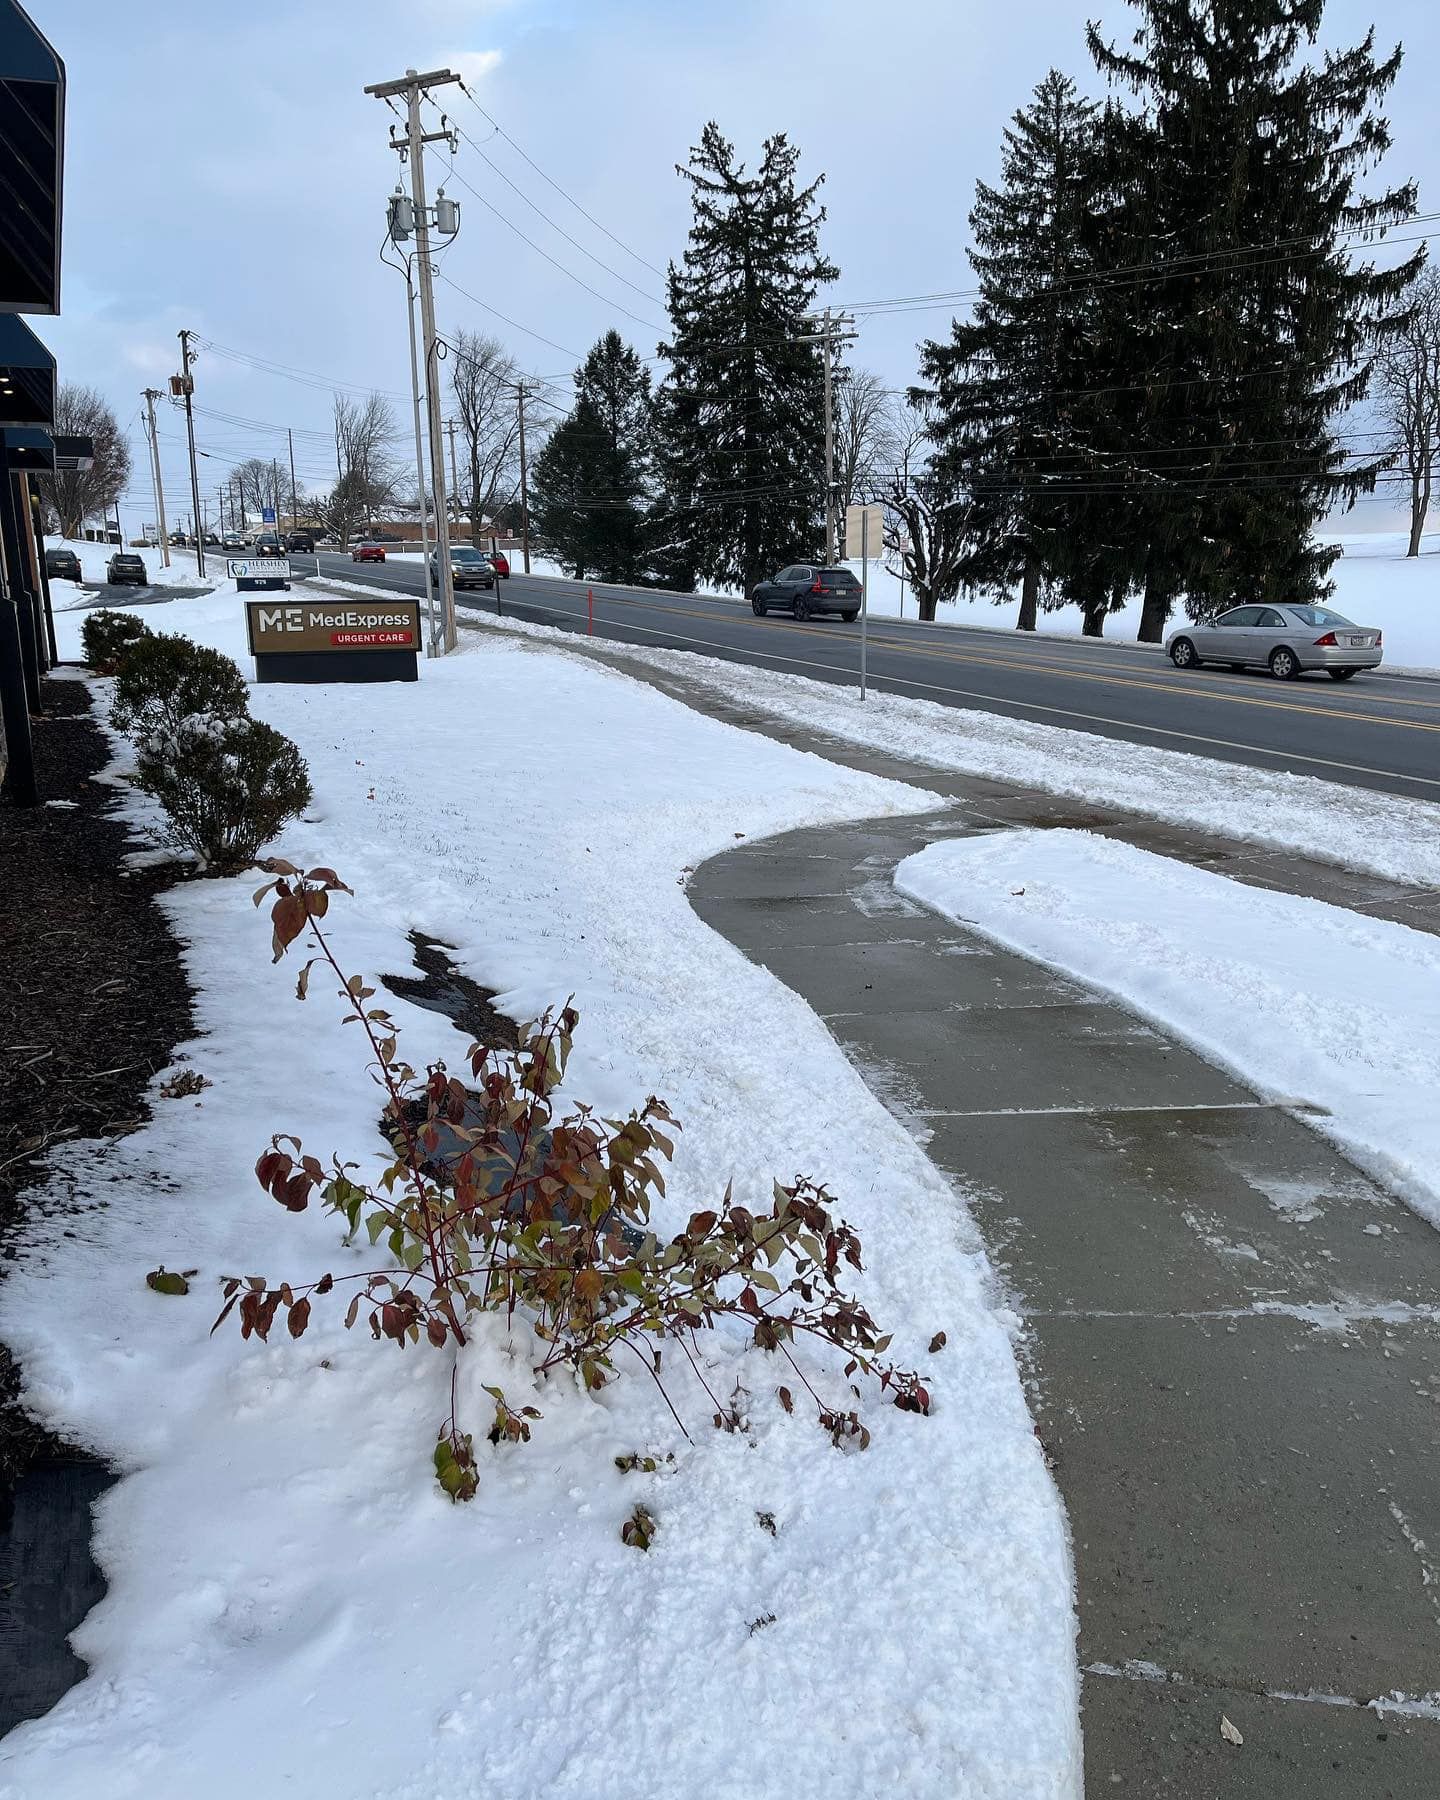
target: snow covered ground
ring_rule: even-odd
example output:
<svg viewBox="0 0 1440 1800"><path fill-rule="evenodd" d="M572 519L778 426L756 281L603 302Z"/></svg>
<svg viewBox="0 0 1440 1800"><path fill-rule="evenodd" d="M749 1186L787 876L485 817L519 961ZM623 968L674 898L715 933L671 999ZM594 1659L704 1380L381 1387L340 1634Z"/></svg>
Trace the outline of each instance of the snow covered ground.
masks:
<svg viewBox="0 0 1440 1800"><path fill-rule="evenodd" d="M104 596L97 596L77 583L51 577L52 606L57 610L75 607L90 609L99 604L120 604L134 591L125 587L110 588L106 585L107 561L121 546L46 536L46 547L74 550L80 560L84 582L102 586ZM212 581L198 582L194 554L172 548L170 568L163 567L161 551L155 547L134 550L128 543L122 547L126 552L141 555L151 586L209 586ZM67 654L62 646L62 658Z"/></svg>
<svg viewBox="0 0 1440 1800"><path fill-rule="evenodd" d="M936 1406L928 1420L864 1401L875 1444L865 1455L841 1455L810 1421L781 1414L773 1365L728 1337L712 1346L711 1385L747 1390L748 1433L712 1432L707 1398L683 1375L674 1393L696 1436L689 1445L638 1372L591 1399L558 1381L532 1392L526 1342L496 1323L463 1353L460 1398L482 1452L480 1496L466 1508L443 1499L428 1464L451 1378L446 1356L349 1335L322 1302L304 1339L243 1343L229 1325L208 1337L221 1275L304 1276L356 1266L327 1216L286 1214L255 1185L253 1160L277 1129L379 1164L375 1090L322 982L299 1004L292 958L275 967L248 880L184 882L165 898L196 994L198 1033L184 1054L212 1083L196 1100L154 1100L154 1121L117 1143L62 1152L52 1190L68 1231L36 1229L0 1292L0 1332L22 1359L30 1406L126 1472L98 1509L97 1549L110 1589L75 1638L94 1671L53 1710L0 1744L3 1800L248 1798L257 1784L338 1800L530 1800L824 1794L828 1800L1074 1800L1080 1785L1070 1572L1063 1517L1024 1405L1005 1314L963 1204L798 998L701 924L684 898L684 871L735 842L799 825L927 807L932 800L712 721L621 675L531 646L479 636L412 686L255 688L254 711L299 741L310 761L316 801L275 847L298 863L329 862L358 890L329 916L341 958L359 972L407 971L410 928L451 944L456 962L522 1018L573 993L582 1017L567 1089L609 1114L660 1093L684 1123L661 1224L672 1228L734 1180L737 1199L802 1170L829 1183L867 1246L860 1295L897 1337L892 1354L928 1370ZM229 586L145 617L243 657L240 604ZM410 1060L460 1059L465 1039L434 1013L391 999ZM489 1449L482 1383L543 1411L529 1446ZM618 1529L638 1499L660 1522L648 1555L622 1545ZM143 1275L158 1264L198 1271L186 1298L151 1293ZM614 1456L675 1453L660 1475L620 1475ZM811 1377L838 1395L840 1372L814 1357ZM60 621L72 655L79 614Z"/></svg>
<svg viewBox="0 0 1440 1800"><path fill-rule="evenodd" d="M663 668L763 714L944 771L999 779L1302 854L1367 873L1424 886L1440 886L1440 806L1290 773L1254 768L968 709L874 691L863 703L855 689L692 653L626 644L624 656ZM586 654L586 644L611 652L617 647L541 625L470 612L462 622L478 633L502 627Z"/></svg>
<svg viewBox="0 0 1440 1800"><path fill-rule="evenodd" d="M1307 898L1246 887L1225 877L1085 832L1020 830L941 842L904 861L895 874L899 890L975 927L1007 946L1112 994L1271 1098L1296 1098L1327 1110L1311 1121L1353 1159L1440 1227L1440 1120L1433 1100L1440 1087L1440 943L1435 936Z"/></svg>

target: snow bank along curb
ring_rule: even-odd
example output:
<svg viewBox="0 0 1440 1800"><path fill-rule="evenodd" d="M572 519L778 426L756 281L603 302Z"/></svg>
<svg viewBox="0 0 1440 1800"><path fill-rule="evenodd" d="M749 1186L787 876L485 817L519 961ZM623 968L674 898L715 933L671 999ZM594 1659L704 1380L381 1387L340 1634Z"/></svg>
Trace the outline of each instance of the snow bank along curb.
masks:
<svg viewBox="0 0 1440 1800"><path fill-rule="evenodd" d="M1243 886L1225 877L1086 832L1019 830L940 842L903 861L894 877L899 890L1017 950L1111 994L1272 1099L1292 1098L1322 1110L1304 1115L1352 1159L1440 1227L1440 1123L1433 1100L1440 1087L1440 943L1435 936L1308 898Z"/></svg>
<svg viewBox="0 0 1440 1800"><path fill-rule="evenodd" d="M500 630L529 636L584 657L590 644L596 651L664 669L757 712L936 770L999 779L1322 861L1407 884L1440 887L1440 805L1287 773L1257 769L1183 752L1160 749L873 690L864 704L855 689L692 653L587 640L556 628L475 614L465 622L480 632Z"/></svg>
<svg viewBox="0 0 1440 1800"><path fill-rule="evenodd" d="M213 1083L195 1101L156 1101L152 1124L114 1145L67 1150L53 1191L107 1202L30 1241L0 1297L0 1328L24 1361L30 1403L128 1472L99 1509L97 1549L111 1590L75 1640L94 1672L45 1719L20 1728L0 1751L0 1796L248 1796L257 1764L281 1768L299 1792L382 1796L669 1796L689 1792L1071 1800L1080 1791L1074 1629L1063 1517L1032 1430L986 1263L960 1201L798 998L700 923L684 897L684 870L746 836L934 805L934 796L850 772L703 717L625 676L493 639L404 683L369 689L257 686L252 710L303 746L317 800L274 847L297 864L330 863L358 890L328 920L345 966L369 974L410 968L409 929L448 942L460 967L524 1018L573 992L581 1017L567 1091L612 1116L657 1091L684 1123L661 1226L671 1228L734 1181L737 1200L801 1170L827 1181L867 1248L858 1293L896 1337L893 1354L929 1370L936 1412L925 1420L861 1399L874 1447L844 1456L807 1420L780 1412L774 1366L733 1338L707 1346L711 1387L741 1391L749 1432L712 1433L709 1401L681 1376L675 1394L696 1435L688 1445L639 1372L590 1399L556 1381L531 1391L524 1336L484 1332L462 1362L462 1406L479 1418L486 1381L544 1412L530 1446L482 1452L480 1497L455 1508L436 1489L427 1458L449 1400L446 1358L349 1335L321 1304L304 1339L245 1344L228 1327L209 1339L218 1275L304 1278L351 1266L326 1215L289 1216L258 1190L252 1164L274 1130L294 1130L316 1154L371 1155L377 1103L354 1040L318 978L303 1008L242 882L187 881L166 899L198 998L190 1063ZM224 592L166 610L163 625L236 654L243 629L236 595ZM390 999L411 1061L460 1060L465 1040L442 1018ZM648 1555L622 1545L618 1525L640 1499L661 1521ZM159 1265L198 1270L187 1298L156 1296L143 1273ZM658 1475L620 1475L614 1456L658 1455Z"/></svg>

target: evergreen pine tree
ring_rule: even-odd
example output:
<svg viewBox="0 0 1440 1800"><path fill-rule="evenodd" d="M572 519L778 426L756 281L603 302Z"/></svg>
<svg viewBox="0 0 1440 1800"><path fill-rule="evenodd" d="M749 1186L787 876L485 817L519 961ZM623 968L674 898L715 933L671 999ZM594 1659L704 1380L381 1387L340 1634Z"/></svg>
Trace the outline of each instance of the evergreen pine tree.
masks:
<svg viewBox="0 0 1440 1800"><path fill-rule="evenodd" d="M575 375L576 401L572 413L554 430L535 463L531 486L532 525L537 541L581 578L589 574L608 582L633 584L644 574L652 463L652 406L650 377L635 351L612 329L597 342Z"/></svg>
<svg viewBox="0 0 1440 1800"><path fill-rule="evenodd" d="M1112 103L1103 117L1104 175L1096 184L1095 222L1109 277L1096 284L1095 377L1115 390L1109 426L1128 454L1107 469L1118 490L1109 509L1113 553L1145 595L1140 637L1158 640L1175 597L1183 592L1194 617L1208 616L1242 600L1309 600L1326 595L1331 552L1314 544L1313 528L1332 506L1373 488L1378 464L1347 457L1332 430L1339 413L1365 396L1376 341L1404 321L1400 302L1424 255L1384 269L1346 254L1347 237L1400 219L1415 207L1415 189L1407 183L1367 199L1356 186L1390 141L1377 105L1399 70L1400 51L1377 63L1372 31L1357 48L1302 61L1320 28L1325 0L1132 0L1142 17L1130 49L1115 48L1092 25L1088 45L1100 71L1138 96L1134 110Z"/></svg>
<svg viewBox="0 0 1440 1800"><path fill-rule="evenodd" d="M823 530L823 371L817 346L801 343L818 285L839 275L819 250L819 228L826 214L815 198L822 177L803 188L797 187L798 152L781 133L766 141L759 169L751 176L712 121L680 173L692 186L693 221L681 267L671 264L667 289L673 339L661 349L671 364L659 411L666 568L747 590L775 568L818 550Z"/></svg>
<svg viewBox="0 0 1440 1800"><path fill-rule="evenodd" d="M1016 580L1022 583L1018 628L1034 630L1042 582L1059 574L1062 558L1073 545L1071 489L1083 461L1074 448L1070 400L1078 381L1088 291L1080 280L1087 266L1084 224L1090 175L1093 109L1068 77L1052 69L1005 130L1000 186L978 183L970 223L974 244L970 258L981 289L970 320L954 322L949 342L921 345L921 371L928 383L942 465L973 499L968 521L974 546L964 569L968 583L1005 593Z"/></svg>

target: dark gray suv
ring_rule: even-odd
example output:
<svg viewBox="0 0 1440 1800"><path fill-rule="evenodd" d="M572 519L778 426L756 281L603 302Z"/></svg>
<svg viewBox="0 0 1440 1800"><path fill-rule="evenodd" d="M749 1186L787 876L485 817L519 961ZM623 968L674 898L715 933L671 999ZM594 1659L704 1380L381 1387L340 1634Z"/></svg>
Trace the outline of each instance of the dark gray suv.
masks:
<svg viewBox="0 0 1440 1800"><path fill-rule="evenodd" d="M860 581L849 569L800 564L785 568L770 580L756 585L751 596L752 611L761 618L773 610L786 610L799 621L815 615L836 614L849 623L858 616L862 597Z"/></svg>

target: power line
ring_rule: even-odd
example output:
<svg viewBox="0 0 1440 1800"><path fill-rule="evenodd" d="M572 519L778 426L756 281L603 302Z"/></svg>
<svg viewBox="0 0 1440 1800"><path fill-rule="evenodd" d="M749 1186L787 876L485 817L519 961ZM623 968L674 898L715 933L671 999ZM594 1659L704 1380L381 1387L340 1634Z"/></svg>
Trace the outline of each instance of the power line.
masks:
<svg viewBox="0 0 1440 1800"><path fill-rule="evenodd" d="M451 175L502 223L549 264L607 307L611 307L633 321L649 329L663 332L664 327L642 317L596 289L546 251L517 226L477 189L458 168L452 166Z"/></svg>
<svg viewBox="0 0 1440 1800"><path fill-rule="evenodd" d="M437 275L437 279L443 282L471 302L513 328L578 361L583 360L579 354L511 318L469 292L451 277L442 272Z"/></svg>
<svg viewBox="0 0 1440 1800"><path fill-rule="evenodd" d="M479 103L463 80L458 85L476 111L491 125L496 135L503 137L531 168L570 205L607 238L644 267L664 278L665 272L633 250L591 214L533 160L518 143Z"/></svg>
<svg viewBox="0 0 1440 1800"><path fill-rule="evenodd" d="M1308 247L1309 255L1326 255L1337 247L1349 249L1356 246L1332 242L1317 246L1309 235L1285 239L1263 240L1212 250L1088 271L1080 271L1061 282L1035 290L1037 294L1062 290L1065 286L1107 282L1133 276L1147 278L1155 274L1184 270L1191 264L1206 266L1231 257L1230 267L1245 268L1253 251ZM846 302L845 309L870 313L892 308L899 310L929 310L953 301L982 297L982 287ZM1387 232L1392 228L1440 220L1440 211L1407 214L1385 227L1361 226L1342 228L1336 238L1371 240L1376 232ZM1438 234L1429 231L1404 238L1382 236L1379 241L1389 243L1422 241Z"/></svg>
<svg viewBox="0 0 1440 1800"><path fill-rule="evenodd" d="M606 263L570 234L538 206L484 151L462 128L456 126L459 135L499 178L503 181L542 219L579 251L607 273L646 299L658 305L666 304L660 297L640 287Z"/></svg>

